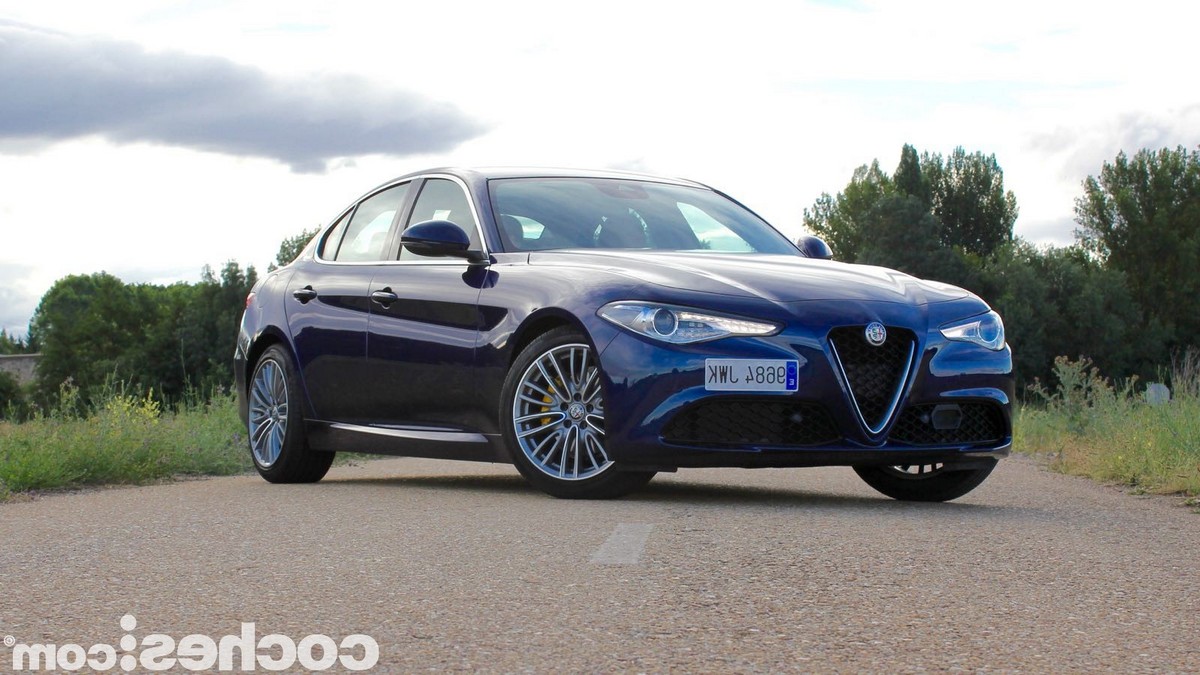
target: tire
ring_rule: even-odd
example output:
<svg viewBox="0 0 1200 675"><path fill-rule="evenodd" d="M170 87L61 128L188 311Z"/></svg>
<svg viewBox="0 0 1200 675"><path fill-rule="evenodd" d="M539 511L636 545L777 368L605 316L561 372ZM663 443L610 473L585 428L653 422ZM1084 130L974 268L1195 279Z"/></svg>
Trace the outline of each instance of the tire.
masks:
<svg viewBox="0 0 1200 675"><path fill-rule="evenodd" d="M879 492L891 498L904 501L941 502L955 499L968 493L981 484L994 469L996 463L993 459L986 467L961 470L953 470L950 465L938 464L888 466L857 466L853 469L866 483Z"/></svg>
<svg viewBox="0 0 1200 675"><path fill-rule="evenodd" d="M517 469L534 487L555 497L571 499L605 499L623 496L645 485L655 472L622 471L608 458L604 436L604 394L599 364L587 339L573 328L561 327L547 332L534 339L518 356L508 374L502 390L500 416L505 438Z"/></svg>
<svg viewBox="0 0 1200 675"><path fill-rule="evenodd" d="M249 411L247 427L251 457L259 474L270 483L309 483L318 481L326 474L336 453L314 451L308 448L301 402L302 398L298 376L289 353L281 345L273 345L266 349L255 364L248 391Z"/></svg>

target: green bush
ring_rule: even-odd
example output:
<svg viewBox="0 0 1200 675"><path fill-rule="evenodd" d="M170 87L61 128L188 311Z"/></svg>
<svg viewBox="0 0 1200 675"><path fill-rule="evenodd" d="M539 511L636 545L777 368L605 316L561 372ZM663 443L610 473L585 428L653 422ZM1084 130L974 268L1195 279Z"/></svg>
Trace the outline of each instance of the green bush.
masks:
<svg viewBox="0 0 1200 675"><path fill-rule="evenodd" d="M1031 388L1039 400L1019 409L1014 430L1017 447L1023 451L1049 456L1053 468L1064 472L1133 487L1139 491L1200 496L1200 355L1191 351L1178 360L1167 375L1174 388L1174 398L1168 403L1150 405L1135 393L1135 379L1118 387L1102 376L1087 358L1074 361L1061 357L1055 361L1054 373L1057 383L1052 391L1037 383Z"/></svg>
<svg viewBox="0 0 1200 675"><path fill-rule="evenodd" d="M0 372L0 420L7 419L13 420L18 419L23 415L27 407L27 399L24 391L20 384L14 376L6 372Z"/></svg>
<svg viewBox="0 0 1200 675"><path fill-rule="evenodd" d="M242 472L250 468L244 431L232 395L219 396L206 403L184 403L175 411L164 412L151 394L139 397L113 392L85 413L79 413L78 390L67 386L62 389L58 406L48 413L38 414L22 424L0 422L0 493L85 485L121 483L144 483L180 474L224 475Z"/></svg>

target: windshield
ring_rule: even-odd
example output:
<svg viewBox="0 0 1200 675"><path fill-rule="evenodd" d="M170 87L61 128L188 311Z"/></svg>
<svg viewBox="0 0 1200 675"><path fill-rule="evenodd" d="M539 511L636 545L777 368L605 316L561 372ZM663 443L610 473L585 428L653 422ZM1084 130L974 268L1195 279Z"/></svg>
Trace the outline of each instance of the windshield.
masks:
<svg viewBox="0 0 1200 675"><path fill-rule="evenodd" d="M574 248L638 249L680 251L702 251L746 253L797 254L796 247L764 221L732 201L710 190L636 180L577 178L520 178L490 180L489 185L492 204L506 252Z"/></svg>

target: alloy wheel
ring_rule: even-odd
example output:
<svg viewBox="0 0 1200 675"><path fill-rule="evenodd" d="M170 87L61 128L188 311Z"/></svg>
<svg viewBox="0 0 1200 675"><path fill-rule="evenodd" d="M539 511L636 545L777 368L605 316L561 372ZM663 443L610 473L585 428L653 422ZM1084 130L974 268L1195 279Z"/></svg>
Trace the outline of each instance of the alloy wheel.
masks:
<svg viewBox="0 0 1200 675"><path fill-rule="evenodd" d="M583 480L596 476L613 466L604 448L604 407L599 367L586 344L573 343L555 347L538 356L522 375L513 402L513 426L521 451L540 472L557 479L570 481Z"/></svg>
<svg viewBox="0 0 1200 675"><path fill-rule="evenodd" d="M945 465L942 463L935 463L931 464L907 465L898 465L885 467L886 470L900 478L909 479L922 479L927 478L942 472Z"/></svg>
<svg viewBox="0 0 1200 675"><path fill-rule="evenodd" d="M264 359L255 372L250 391L249 414L248 428L252 452L255 460L262 468L271 467L280 457L287 431L288 415L288 395L286 377L280 364L272 359Z"/></svg>

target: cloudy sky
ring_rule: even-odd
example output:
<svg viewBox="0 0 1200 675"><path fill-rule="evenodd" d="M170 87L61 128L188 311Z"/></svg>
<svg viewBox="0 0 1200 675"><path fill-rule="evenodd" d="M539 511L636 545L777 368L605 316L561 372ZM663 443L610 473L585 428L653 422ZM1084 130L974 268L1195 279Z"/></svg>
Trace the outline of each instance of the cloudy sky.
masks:
<svg viewBox="0 0 1200 675"><path fill-rule="evenodd" d="M1069 243L1080 181L1121 150L1200 145L1200 92L1196 88L1194 30L1200 11L1183 2L875 2L868 0L789 2L454 2L388 3L220 0L79 2L0 0L0 327L22 334L41 295L62 275L106 270L130 282L195 281L203 265L231 260L266 268L283 238L326 221L367 189L395 175L438 165L539 165L624 168L697 179L732 193L791 236L800 233L802 212L822 191L839 191L856 167L877 157L890 172L904 143L944 154L958 145L996 155L1021 208L1016 233L1037 242Z"/></svg>

